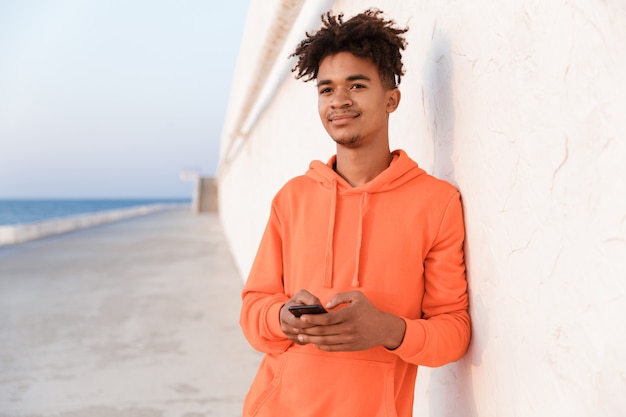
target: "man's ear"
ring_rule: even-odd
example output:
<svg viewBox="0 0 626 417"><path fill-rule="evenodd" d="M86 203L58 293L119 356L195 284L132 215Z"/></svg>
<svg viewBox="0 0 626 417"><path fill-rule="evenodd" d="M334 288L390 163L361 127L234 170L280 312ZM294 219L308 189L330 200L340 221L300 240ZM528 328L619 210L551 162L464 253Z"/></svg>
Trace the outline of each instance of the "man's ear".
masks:
<svg viewBox="0 0 626 417"><path fill-rule="evenodd" d="M394 112L398 107L400 102L401 96L400 90L398 88L394 88L394 89L388 91L387 96L388 94L387 104L386 109L387 107L387 112L390 113Z"/></svg>

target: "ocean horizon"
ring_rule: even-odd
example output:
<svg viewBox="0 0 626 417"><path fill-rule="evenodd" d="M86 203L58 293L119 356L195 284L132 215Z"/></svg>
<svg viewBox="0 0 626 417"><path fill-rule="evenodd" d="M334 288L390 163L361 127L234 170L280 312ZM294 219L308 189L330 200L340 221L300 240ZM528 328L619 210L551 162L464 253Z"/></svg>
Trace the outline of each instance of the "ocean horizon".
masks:
<svg viewBox="0 0 626 417"><path fill-rule="evenodd" d="M0 199L0 226L8 226L33 223L55 219L119 209L141 206L164 204L190 204L192 199L178 198L142 198L138 199L126 198L121 199L109 198L54 198L30 199L24 198L12 199Z"/></svg>

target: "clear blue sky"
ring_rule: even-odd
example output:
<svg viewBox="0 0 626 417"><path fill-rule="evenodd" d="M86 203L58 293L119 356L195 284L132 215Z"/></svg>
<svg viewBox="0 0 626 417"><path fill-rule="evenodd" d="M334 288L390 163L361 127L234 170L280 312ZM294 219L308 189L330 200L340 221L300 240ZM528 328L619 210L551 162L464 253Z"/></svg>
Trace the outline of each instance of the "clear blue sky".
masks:
<svg viewBox="0 0 626 417"><path fill-rule="evenodd" d="M203 0L0 0L0 198L115 197L191 197L192 183L179 180L179 173L186 169L195 169L208 176L215 174L221 132L232 79L248 8L248 0L209 1Z"/></svg>

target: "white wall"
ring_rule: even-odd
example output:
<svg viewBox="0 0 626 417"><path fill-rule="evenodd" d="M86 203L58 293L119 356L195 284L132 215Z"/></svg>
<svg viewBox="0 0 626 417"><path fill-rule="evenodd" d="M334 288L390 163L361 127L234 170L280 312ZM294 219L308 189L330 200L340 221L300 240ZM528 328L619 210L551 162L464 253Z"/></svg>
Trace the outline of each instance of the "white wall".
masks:
<svg viewBox="0 0 626 417"><path fill-rule="evenodd" d="M400 109L391 118L392 147L403 147L426 170L457 185L463 196L467 233L466 252L473 324L473 341L467 356L457 363L436 370L421 368L416 391L415 415L436 417L607 416L626 416L626 116L626 4L622 1L372 1L335 1L334 9L350 15L374 4L400 24L410 26ZM231 162L223 159L219 175L221 217L242 276L246 275L265 224L272 196L288 178L305 172L311 158L325 160L335 151L317 119L315 87L289 77L277 88L267 111L258 119L241 150ZM246 85L254 70L245 65L264 38L250 26L246 32L223 140L226 144ZM250 20L269 4L253 0Z"/></svg>

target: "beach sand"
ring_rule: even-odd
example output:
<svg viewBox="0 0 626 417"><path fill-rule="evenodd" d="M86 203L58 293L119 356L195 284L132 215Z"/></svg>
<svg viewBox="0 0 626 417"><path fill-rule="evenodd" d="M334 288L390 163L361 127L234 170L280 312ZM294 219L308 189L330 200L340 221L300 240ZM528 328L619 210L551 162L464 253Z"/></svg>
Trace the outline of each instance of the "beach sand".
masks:
<svg viewBox="0 0 626 417"><path fill-rule="evenodd" d="M15 245L0 247L0 413L1 417L72 417L241 416L241 404L261 358L245 341L238 324L242 280L235 268L216 215L194 215L187 209L177 208Z"/></svg>

